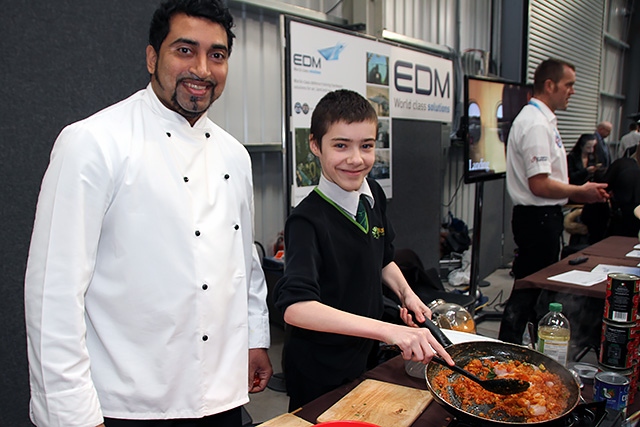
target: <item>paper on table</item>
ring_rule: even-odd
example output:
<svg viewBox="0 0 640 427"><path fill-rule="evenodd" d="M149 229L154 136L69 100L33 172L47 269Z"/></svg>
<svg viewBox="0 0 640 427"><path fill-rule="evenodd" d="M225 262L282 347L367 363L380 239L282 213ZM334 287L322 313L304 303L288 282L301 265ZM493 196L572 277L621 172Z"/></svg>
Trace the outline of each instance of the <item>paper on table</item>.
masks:
<svg viewBox="0 0 640 427"><path fill-rule="evenodd" d="M640 249L640 243L638 244L636 244L633 249Z"/></svg>
<svg viewBox="0 0 640 427"><path fill-rule="evenodd" d="M623 266L609 265L603 264L599 264L590 271L593 273L602 273L606 275L613 272L618 273L630 274L640 276L640 268L636 267Z"/></svg>
<svg viewBox="0 0 640 427"><path fill-rule="evenodd" d="M635 249L626 254L627 257L640 258L640 250Z"/></svg>
<svg viewBox="0 0 640 427"><path fill-rule="evenodd" d="M607 279L607 275L603 273L595 272L587 272L579 270L573 270L564 273L549 277L548 280L556 281L583 286L592 286L596 284L604 281Z"/></svg>

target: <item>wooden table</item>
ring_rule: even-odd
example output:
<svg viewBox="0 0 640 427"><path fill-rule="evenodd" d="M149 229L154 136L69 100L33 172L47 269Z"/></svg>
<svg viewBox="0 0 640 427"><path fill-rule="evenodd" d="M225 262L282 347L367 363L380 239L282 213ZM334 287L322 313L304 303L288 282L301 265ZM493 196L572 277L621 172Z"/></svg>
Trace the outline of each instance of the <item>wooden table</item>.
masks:
<svg viewBox="0 0 640 427"><path fill-rule="evenodd" d="M640 259L625 256L638 242L638 238L611 236L535 273L515 281L514 289L536 288L544 290L537 302L532 302L538 319L548 312L548 302L560 302L563 306L563 313L569 319L571 326L571 340L570 357L579 360L591 349L599 350L606 293L606 280L592 286L583 286L548 280L552 276L574 270L590 271L599 264L636 267ZM568 261L581 256L589 257L586 262L576 265L570 265Z"/></svg>
<svg viewBox="0 0 640 427"><path fill-rule="evenodd" d="M590 271L599 264L616 265L634 267L639 263L640 259L624 256L633 249L634 245L638 244L638 238L611 236L587 248L535 273L516 281L514 285L514 289L536 288L576 295L598 298L604 300L606 293L606 281L589 287L547 280L549 277L569 271L574 270ZM570 265L567 261L584 255L589 258L586 262L578 265Z"/></svg>

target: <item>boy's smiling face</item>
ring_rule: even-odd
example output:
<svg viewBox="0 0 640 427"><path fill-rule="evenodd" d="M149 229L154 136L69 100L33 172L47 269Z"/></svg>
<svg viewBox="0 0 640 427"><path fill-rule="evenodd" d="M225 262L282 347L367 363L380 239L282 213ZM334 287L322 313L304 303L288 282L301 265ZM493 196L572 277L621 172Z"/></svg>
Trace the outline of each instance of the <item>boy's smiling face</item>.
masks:
<svg viewBox="0 0 640 427"><path fill-rule="evenodd" d="M311 134L310 139L310 149L318 158L321 164L323 174L327 180L336 184L345 191L357 191L361 186L364 180L371 170L375 161L375 145L377 130L377 122L369 121L348 123L340 121L329 126L321 141L317 141Z"/></svg>

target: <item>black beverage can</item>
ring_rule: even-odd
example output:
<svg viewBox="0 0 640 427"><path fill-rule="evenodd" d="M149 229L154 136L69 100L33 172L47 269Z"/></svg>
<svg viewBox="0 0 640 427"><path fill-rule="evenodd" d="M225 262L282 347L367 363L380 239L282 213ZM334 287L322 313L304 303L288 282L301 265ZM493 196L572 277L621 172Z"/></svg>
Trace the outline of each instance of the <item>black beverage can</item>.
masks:
<svg viewBox="0 0 640 427"><path fill-rule="evenodd" d="M619 369L627 369L632 368L638 359L638 345L640 341L640 336L638 327L638 323L617 323L606 320L603 321L599 360L600 364L610 368Z"/></svg>

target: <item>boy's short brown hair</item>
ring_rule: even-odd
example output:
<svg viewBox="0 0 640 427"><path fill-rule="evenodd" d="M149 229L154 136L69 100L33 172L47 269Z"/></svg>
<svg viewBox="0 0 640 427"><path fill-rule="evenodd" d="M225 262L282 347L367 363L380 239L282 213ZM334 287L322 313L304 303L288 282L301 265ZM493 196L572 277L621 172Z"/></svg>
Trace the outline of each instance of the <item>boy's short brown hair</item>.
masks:
<svg viewBox="0 0 640 427"><path fill-rule="evenodd" d="M377 124L377 115L373 107L368 100L357 92L345 89L340 89L326 94L317 104L312 114L310 132L311 138L316 140L319 149L322 150L321 142L329 127L333 124L341 121L348 124L369 121Z"/></svg>

